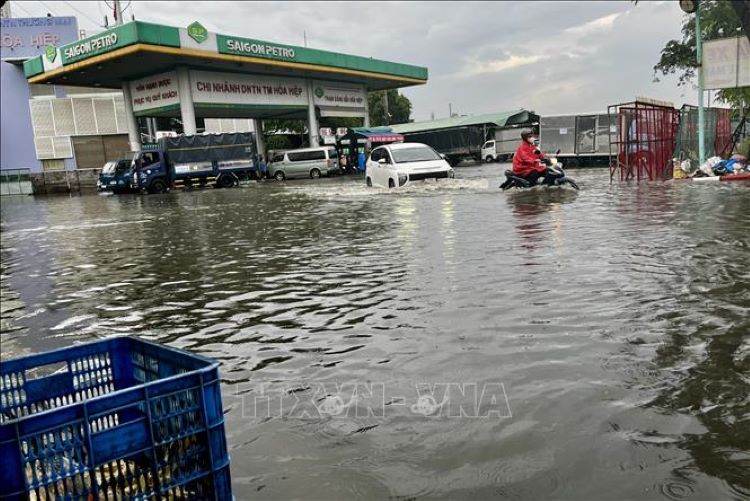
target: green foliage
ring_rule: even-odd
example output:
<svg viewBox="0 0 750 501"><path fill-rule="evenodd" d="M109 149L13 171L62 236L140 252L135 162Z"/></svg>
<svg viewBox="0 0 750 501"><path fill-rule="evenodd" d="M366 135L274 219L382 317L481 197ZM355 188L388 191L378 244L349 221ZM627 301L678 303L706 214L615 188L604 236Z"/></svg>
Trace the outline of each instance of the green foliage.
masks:
<svg viewBox="0 0 750 501"><path fill-rule="evenodd" d="M658 74L665 75L678 74L678 85L685 85L694 81L697 76L698 67L696 50L695 15L691 14L686 14L683 19L681 40L670 40L662 50L660 60L654 67L654 80L658 82ZM702 0L700 8L702 37L703 41L740 35L744 35L739 19L734 10L731 2L723 0ZM717 98L735 108L739 108L740 98L744 96L746 102L750 102L750 88L745 87L737 89L723 89L717 92Z"/></svg>
<svg viewBox="0 0 750 501"><path fill-rule="evenodd" d="M408 98L398 93L396 89L387 90L388 98L388 111L391 116L389 120L386 121L384 103L384 91L369 92L368 99L370 122L371 126L391 125L405 123L409 121L412 109L412 104Z"/></svg>
<svg viewBox="0 0 750 501"><path fill-rule="evenodd" d="M264 136L270 134L288 132L296 133L300 134L307 133L307 121L299 119L290 119L286 120L280 119L268 119L262 121L263 126Z"/></svg>
<svg viewBox="0 0 750 501"><path fill-rule="evenodd" d="M320 121L320 127L329 127L335 130L337 128L344 128L363 127L363 118L351 117L321 117Z"/></svg>
<svg viewBox="0 0 750 501"><path fill-rule="evenodd" d="M746 157L746 158L750 158L750 137L747 137L742 143L738 144L736 148L736 152Z"/></svg>
<svg viewBox="0 0 750 501"><path fill-rule="evenodd" d="M266 151L275 150L283 150L290 149L292 145L288 137L281 135L273 135L267 136L264 134L266 142Z"/></svg>

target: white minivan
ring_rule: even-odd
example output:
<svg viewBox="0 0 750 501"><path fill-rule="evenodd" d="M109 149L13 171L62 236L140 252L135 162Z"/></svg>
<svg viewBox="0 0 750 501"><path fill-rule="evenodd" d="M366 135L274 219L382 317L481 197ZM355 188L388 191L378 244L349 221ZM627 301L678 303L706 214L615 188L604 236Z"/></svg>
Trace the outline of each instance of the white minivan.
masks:
<svg viewBox="0 0 750 501"><path fill-rule="evenodd" d="M388 188L400 187L417 180L445 178L454 178L454 171L443 156L427 145L419 143L395 143L374 148L367 163L365 176L367 185Z"/></svg>
<svg viewBox="0 0 750 501"><path fill-rule="evenodd" d="M320 147L291 150L274 154L268 166L269 175L279 181L291 178L317 178L338 173L339 169L338 155L335 147Z"/></svg>

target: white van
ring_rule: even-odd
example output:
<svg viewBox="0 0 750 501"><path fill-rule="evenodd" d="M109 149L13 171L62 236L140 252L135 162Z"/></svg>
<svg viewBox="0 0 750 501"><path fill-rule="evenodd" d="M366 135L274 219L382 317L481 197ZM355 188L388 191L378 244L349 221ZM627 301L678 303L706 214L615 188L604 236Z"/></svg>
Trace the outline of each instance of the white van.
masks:
<svg viewBox="0 0 750 501"><path fill-rule="evenodd" d="M338 155L335 148L329 146L299 149L276 153L271 159L268 168L269 175L280 181L293 178L317 178L338 173L339 169Z"/></svg>

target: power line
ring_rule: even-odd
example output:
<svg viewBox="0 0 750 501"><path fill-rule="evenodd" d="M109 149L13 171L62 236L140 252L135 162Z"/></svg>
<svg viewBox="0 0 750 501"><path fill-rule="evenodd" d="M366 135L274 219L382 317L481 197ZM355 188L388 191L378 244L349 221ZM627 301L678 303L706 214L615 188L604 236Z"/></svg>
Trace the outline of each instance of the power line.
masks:
<svg viewBox="0 0 750 501"><path fill-rule="evenodd" d="M84 12L80 10L66 0L62 1L74 10L82 15L88 19L92 22L98 27L101 27L101 24Z"/></svg>
<svg viewBox="0 0 750 501"><path fill-rule="evenodd" d="M23 11L27 16L32 17L37 17L28 12L27 10L20 6L21 2L19 1L15 1L12 5L12 9L16 9L17 8Z"/></svg>
<svg viewBox="0 0 750 501"><path fill-rule="evenodd" d="M40 3L46 8L47 12L53 15L53 16L57 16L53 10L44 2L41 0L36 0Z"/></svg>

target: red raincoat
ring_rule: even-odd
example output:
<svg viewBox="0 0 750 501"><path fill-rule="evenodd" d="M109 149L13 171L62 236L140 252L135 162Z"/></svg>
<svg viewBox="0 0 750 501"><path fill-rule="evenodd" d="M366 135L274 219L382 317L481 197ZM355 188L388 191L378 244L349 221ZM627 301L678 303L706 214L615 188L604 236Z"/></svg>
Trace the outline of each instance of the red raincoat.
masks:
<svg viewBox="0 0 750 501"><path fill-rule="evenodd" d="M544 154L540 153L535 153L537 147L527 141L523 141L519 146L516 151L513 158L513 173L519 176L525 177L535 170L544 173L546 168L544 164L539 163L538 160L546 158Z"/></svg>

